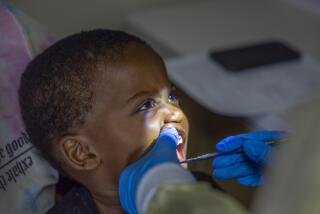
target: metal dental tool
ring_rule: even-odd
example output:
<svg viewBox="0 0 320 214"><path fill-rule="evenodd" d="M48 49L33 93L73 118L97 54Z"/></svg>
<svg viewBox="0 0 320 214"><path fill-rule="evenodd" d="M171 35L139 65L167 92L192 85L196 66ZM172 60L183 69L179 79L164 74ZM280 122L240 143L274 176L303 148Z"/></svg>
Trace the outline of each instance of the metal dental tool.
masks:
<svg viewBox="0 0 320 214"><path fill-rule="evenodd" d="M187 159L183 161L180 161L180 164L185 163L189 163L197 161L212 159L218 156L223 155L237 153L241 153L243 151L242 148L236 150L228 152L215 152L202 155L192 158ZM273 146L284 143L286 141L285 137L284 139L278 140L267 142L265 143L271 146Z"/></svg>

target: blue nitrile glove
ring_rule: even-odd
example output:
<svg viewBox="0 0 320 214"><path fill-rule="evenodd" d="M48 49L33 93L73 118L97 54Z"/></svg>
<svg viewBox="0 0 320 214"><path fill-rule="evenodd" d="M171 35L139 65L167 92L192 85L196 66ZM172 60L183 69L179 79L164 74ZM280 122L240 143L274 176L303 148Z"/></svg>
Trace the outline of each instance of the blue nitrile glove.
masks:
<svg viewBox="0 0 320 214"><path fill-rule="evenodd" d="M213 162L213 176L219 179L227 180L230 179L236 179L240 184L248 186L256 186L261 185L263 181L261 169L266 162L268 158L270 151L270 146L266 144L266 142L280 139L285 136L285 132L281 131L254 131L247 134L242 134L228 137L219 142L216 146L217 150L221 152L228 152L236 150L242 148L244 152L233 154L229 154L218 156Z"/></svg>
<svg viewBox="0 0 320 214"><path fill-rule="evenodd" d="M133 214L137 213L136 204L136 193L138 185L141 180L147 171L153 167L160 164L167 163L175 163L179 164L176 152L176 147L178 143L178 131L174 128L169 128L161 132L155 144L149 152L143 157L137 161L125 168L122 172L120 176L119 185L119 190L121 205L128 213Z"/></svg>

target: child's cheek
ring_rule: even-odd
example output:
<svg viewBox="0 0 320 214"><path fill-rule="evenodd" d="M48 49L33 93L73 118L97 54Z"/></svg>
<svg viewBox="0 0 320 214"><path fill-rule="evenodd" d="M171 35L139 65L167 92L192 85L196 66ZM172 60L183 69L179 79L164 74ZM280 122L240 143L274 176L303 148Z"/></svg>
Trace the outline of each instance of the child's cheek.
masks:
<svg viewBox="0 0 320 214"><path fill-rule="evenodd" d="M160 133L160 129L158 124L156 123L151 123L151 122L147 125L146 130L146 147L148 148L155 143L155 142L158 137Z"/></svg>
<svg viewBox="0 0 320 214"><path fill-rule="evenodd" d="M152 115L151 113L146 117L145 124L145 128L146 144L146 148L149 148L157 139L160 133L161 125L161 121L157 116L157 114L153 113Z"/></svg>

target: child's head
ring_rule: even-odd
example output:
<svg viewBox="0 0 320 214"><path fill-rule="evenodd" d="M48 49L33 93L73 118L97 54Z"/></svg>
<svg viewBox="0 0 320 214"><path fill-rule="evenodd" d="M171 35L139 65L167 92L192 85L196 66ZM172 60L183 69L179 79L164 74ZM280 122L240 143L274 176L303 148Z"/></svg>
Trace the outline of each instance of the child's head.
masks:
<svg viewBox="0 0 320 214"><path fill-rule="evenodd" d="M144 41L120 31L102 30L95 30L72 35L58 42L43 52L30 63L22 77L19 92L21 109L26 128L33 142L45 155L50 162L61 168L71 176L90 189L101 188L101 182L105 188L116 188L120 172L130 163L142 155L156 140L161 130L168 126L175 126L183 137L186 143L188 134L188 121L180 108L168 79L163 61ZM186 146L177 149L180 157L184 159Z"/></svg>

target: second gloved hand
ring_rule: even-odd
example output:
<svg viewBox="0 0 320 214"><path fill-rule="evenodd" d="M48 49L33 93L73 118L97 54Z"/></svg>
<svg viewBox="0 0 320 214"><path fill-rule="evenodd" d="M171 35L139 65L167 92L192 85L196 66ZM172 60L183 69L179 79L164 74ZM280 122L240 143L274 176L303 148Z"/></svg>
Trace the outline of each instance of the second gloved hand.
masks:
<svg viewBox="0 0 320 214"><path fill-rule="evenodd" d="M137 213L136 202L136 194L138 186L141 180L146 173L152 168L158 165L165 163L176 163L178 166L179 162L176 152L176 147L178 143L178 131L174 128L169 128L161 132L157 141L152 148L147 154L137 161L130 165L121 172L119 183L119 189L120 199L122 206L128 213L132 214Z"/></svg>
<svg viewBox="0 0 320 214"><path fill-rule="evenodd" d="M221 141L216 145L217 150L223 153L226 152L230 152L242 148L243 152L239 153L222 155L216 158L213 163L213 176L219 179L227 180L230 179L236 179L240 184L248 186L257 186L263 184L263 179L261 169L267 160L270 155L270 146L266 144L266 142L280 139L284 137L285 132L279 131L256 131L246 134L242 134L234 136L228 137Z"/></svg>

